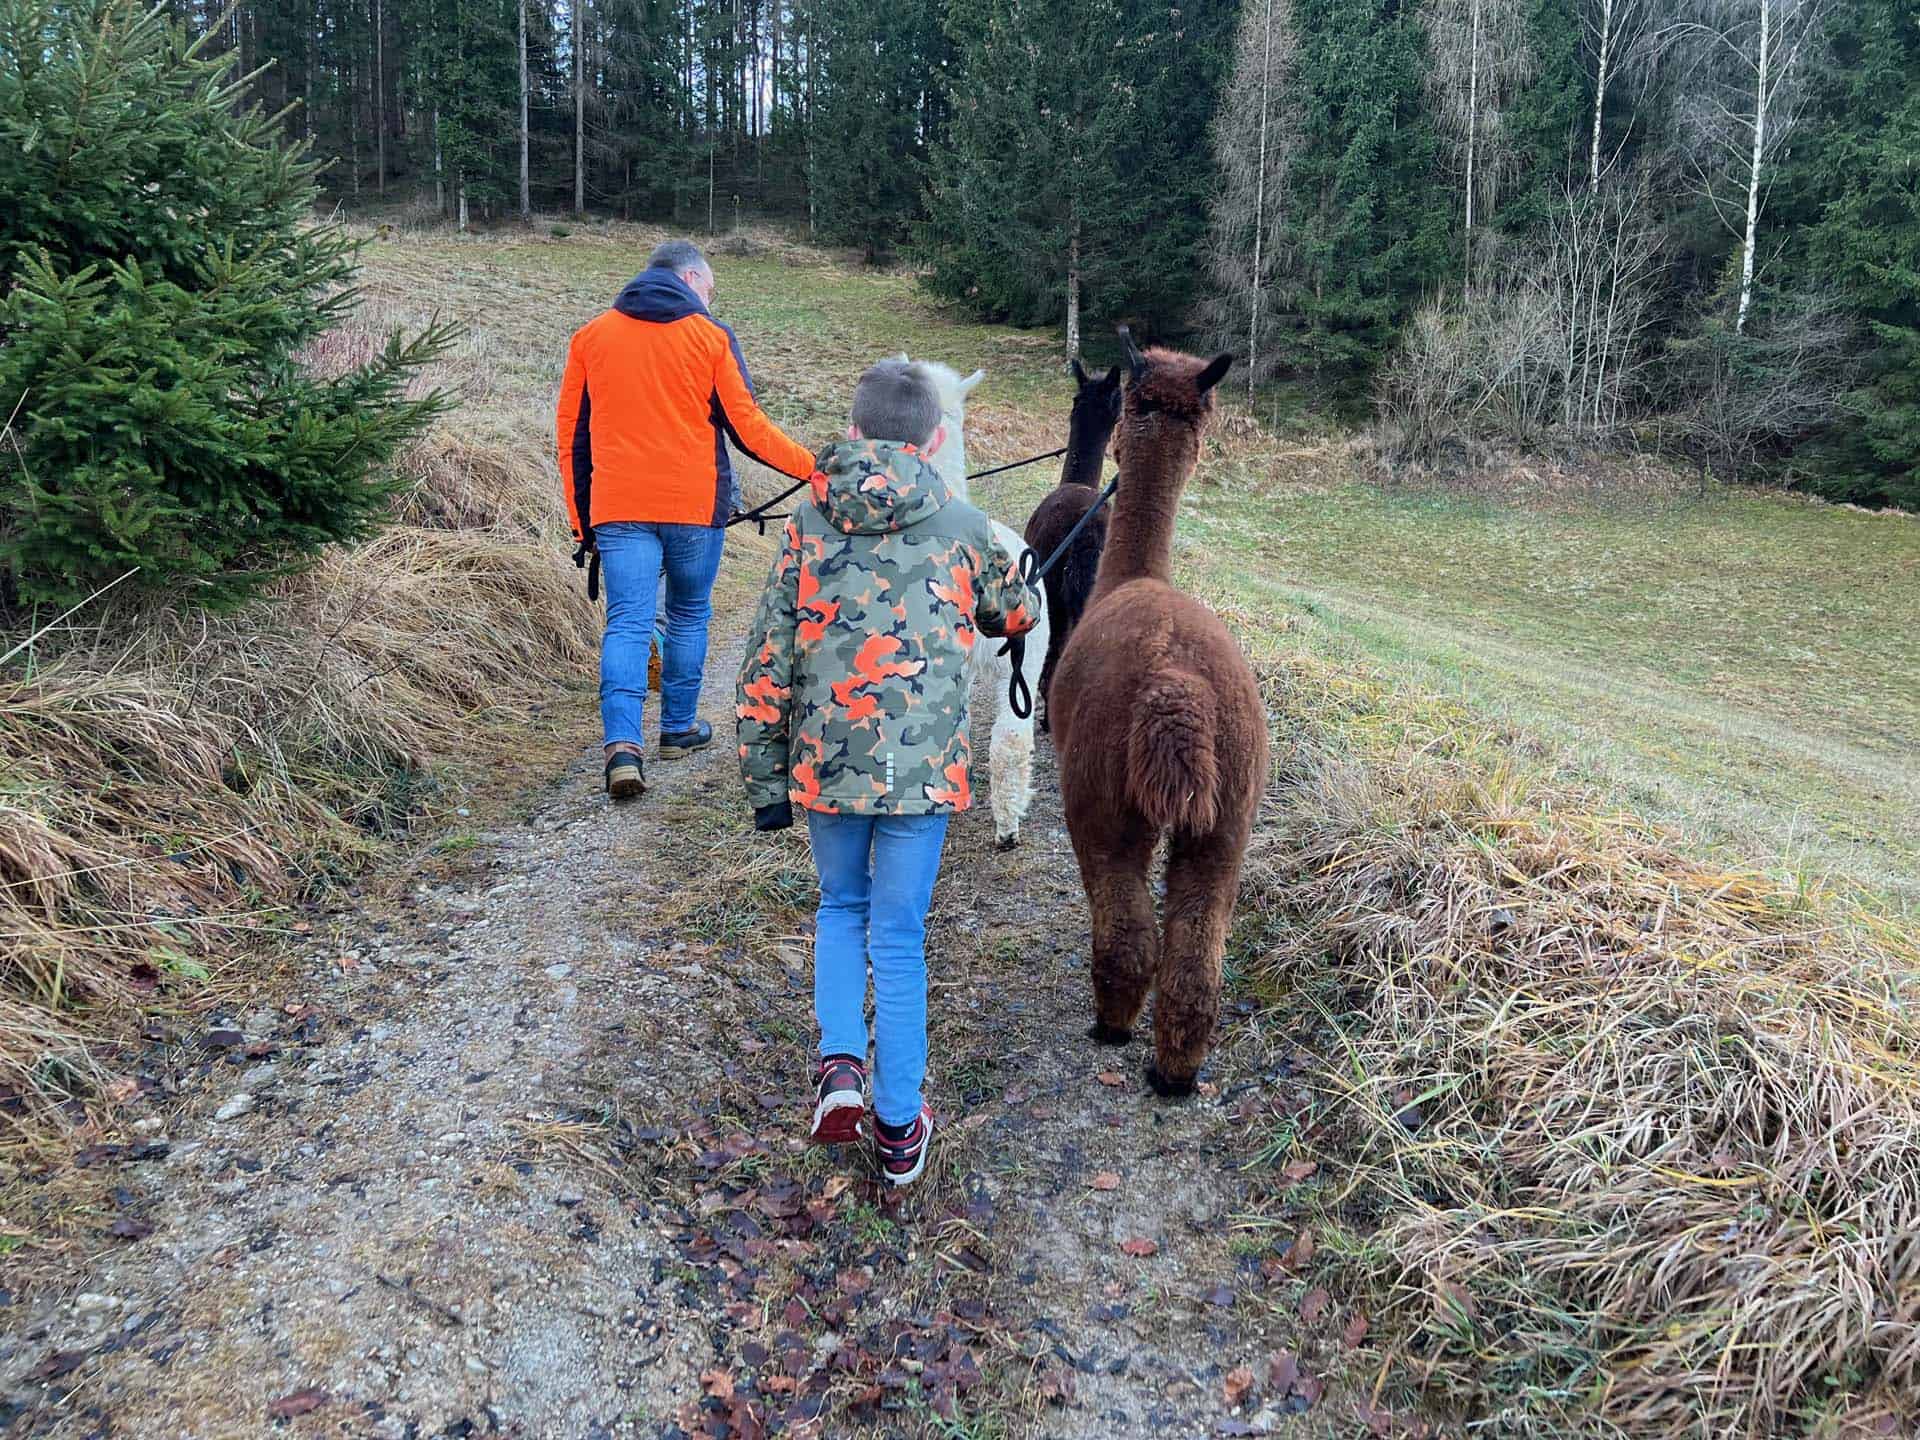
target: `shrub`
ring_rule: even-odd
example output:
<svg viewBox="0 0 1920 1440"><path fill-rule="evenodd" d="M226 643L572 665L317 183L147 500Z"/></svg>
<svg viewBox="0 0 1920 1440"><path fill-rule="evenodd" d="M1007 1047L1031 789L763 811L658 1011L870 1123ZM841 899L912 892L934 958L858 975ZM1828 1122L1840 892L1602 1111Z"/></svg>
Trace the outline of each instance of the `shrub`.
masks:
<svg viewBox="0 0 1920 1440"><path fill-rule="evenodd" d="M137 585L228 601L326 543L364 535L379 519L390 489L383 463L447 403L440 393L408 398L411 375L445 348L451 331L436 325L409 340L394 334L368 362L329 378L307 374L297 355L350 308L356 244L335 227L308 224L317 166L283 143L275 122L247 103L231 56L202 56L182 29L126 0L0 0L0 255L11 280L0 304L0 423L12 421L0 468L0 588L10 600L69 602L134 571Z"/></svg>

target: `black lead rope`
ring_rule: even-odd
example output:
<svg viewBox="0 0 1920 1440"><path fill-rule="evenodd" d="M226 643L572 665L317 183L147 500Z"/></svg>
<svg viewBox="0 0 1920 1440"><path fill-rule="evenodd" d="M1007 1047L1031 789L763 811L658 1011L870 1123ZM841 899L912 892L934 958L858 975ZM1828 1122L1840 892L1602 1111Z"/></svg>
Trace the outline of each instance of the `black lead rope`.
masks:
<svg viewBox="0 0 1920 1440"><path fill-rule="evenodd" d="M1023 550L1019 567L1021 578L1030 588L1040 583L1055 568L1082 531L1115 494L1120 480L1117 474L1042 564L1038 562L1032 549ZM1023 674L1024 636L1010 638L999 653L1013 655L1013 668L1009 683L1008 703L1016 717L1024 720L1032 715L1032 694Z"/></svg>
<svg viewBox="0 0 1920 1440"><path fill-rule="evenodd" d="M800 481L761 505L749 510L736 513L725 522L727 527L743 523L753 523L764 536L767 521L789 518L788 513L774 514L771 509L797 493L811 483L810 479ZM1033 464L1066 453L1066 446L1055 450L971 474L966 477L969 482Z"/></svg>

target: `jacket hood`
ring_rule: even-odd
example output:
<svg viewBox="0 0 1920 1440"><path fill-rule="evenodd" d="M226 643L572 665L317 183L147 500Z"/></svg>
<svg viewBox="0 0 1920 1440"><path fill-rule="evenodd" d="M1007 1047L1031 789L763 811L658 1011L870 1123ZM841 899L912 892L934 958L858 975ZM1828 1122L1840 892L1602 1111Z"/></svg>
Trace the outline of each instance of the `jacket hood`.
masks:
<svg viewBox="0 0 1920 1440"><path fill-rule="evenodd" d="M708 313L699 298L680 277L665 267L650 267L630 280L615 299L613 309L632 318L658 323L670 323L691 315Z"/></svg>
<svg viewBox="0 0 1920 1440"><path fill-rule="evenodd" d="M821 451L812 483L814 502L836 529L846 534L882 534L904 529L938 512L952 497L947 484L916 447L896 441L846 440Z"/></svg>

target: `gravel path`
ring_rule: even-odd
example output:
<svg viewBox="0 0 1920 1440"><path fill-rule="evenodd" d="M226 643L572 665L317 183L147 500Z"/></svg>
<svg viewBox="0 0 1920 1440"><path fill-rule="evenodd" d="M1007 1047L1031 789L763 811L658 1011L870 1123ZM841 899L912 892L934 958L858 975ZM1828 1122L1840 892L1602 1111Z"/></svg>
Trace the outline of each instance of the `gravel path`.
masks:
<svg viewBox="0 0 1920 1440"><path fill-rule="evenodd" d="M1214 1094L1181 1106L1154 1101L1141 1083L1145 1046L1115 1053L1087 1042L1086 917L1043 742L1040 787L1021 848L996 853L985 804L954 827L931 926L934 1102L946 1125L928 1180L899 1201L880 1192L864 1155L800 1145L809 1039L810 870L800 835L753 836L726 744L688 761L650 763L648 796L616 811L603 800L584 696L569 740L547 740L562 774L537 792L475 793L475 833L443 838L363 909L318 917L287 963L285 989L154 1046L154 1074L184 1084L184 1105L82 1160L111 1170L119 1238L60 1286L8 1297L0 1343L0 1429L10 1436L646 1436L871 1435L1164 1437L1320 1431L1313 1382L1272 1384L1301 1297L1280 1257L1291 1236L1235 1229L1249 1117L1300 1102L1285 1067L1228 1020ZM722 731L738 649L716 643L704 712ZM1238 1408L1227 1402L1245 1366L1254 1384ZM740 632L738 608L716 620L716 637Z"/></svg>

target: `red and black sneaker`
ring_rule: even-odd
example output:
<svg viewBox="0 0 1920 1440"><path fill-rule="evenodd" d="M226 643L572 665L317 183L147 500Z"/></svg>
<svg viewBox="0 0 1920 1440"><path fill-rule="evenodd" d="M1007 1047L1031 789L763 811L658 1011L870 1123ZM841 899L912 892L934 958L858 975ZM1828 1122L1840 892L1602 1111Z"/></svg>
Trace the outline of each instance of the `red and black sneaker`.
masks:
<svg viewBox="0 0 1920 1440"><path fill-rule="evenodd" d="M822 1144L845 1144L861 1139L865 1105L866 1068L861 1061L849 1055L831 1055L820 1060L816 1073L816 1103L811 1122L810 1140Z"/></svg>
<svg viewBox="0 0 1920 1440"><path fill-rule="evenodd" d="M888 1186L903 1187L918 1179L925 1169L934 1127L934 1117L930 1106L923 1103L919 1113L903 1133L875 1118L875 1154L881 1178Z"/></svg>

